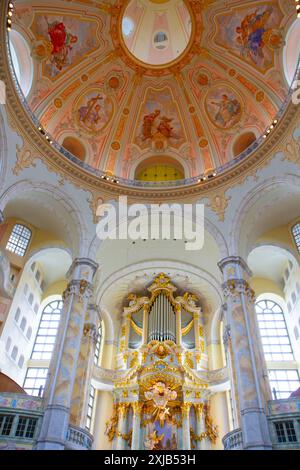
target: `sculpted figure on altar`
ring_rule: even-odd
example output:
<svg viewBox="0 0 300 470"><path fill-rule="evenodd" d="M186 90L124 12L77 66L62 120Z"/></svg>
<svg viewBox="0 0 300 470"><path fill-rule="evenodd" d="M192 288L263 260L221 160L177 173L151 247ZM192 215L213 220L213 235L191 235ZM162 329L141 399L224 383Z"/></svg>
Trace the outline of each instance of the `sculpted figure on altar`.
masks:
<svg viewBox="0 0 300 470"><path fill-rule="evenodd" d="M150 390L145 392L145 397L149 400L153 400L156 406L161 408L165 408L168 402L168 401L172 401L176 399L178 393L174 390L172 390L168 387L167 387L165 383L161 382L156 382Z"/></svg>

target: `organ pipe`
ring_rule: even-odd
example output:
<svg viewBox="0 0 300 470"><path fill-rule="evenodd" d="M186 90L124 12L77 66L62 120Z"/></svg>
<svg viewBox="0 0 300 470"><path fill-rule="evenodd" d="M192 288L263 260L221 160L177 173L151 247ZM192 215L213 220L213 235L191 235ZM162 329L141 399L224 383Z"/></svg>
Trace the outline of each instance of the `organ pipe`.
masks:
<svg viewBox="0 0 300 470"><path fill-rule="evenodd" d="M149 313L148 324L148 341L156 340L161 341L169 340L176 341L176 320L174 311L171 303L166 295L162 291L156 298L153 303Z"/></svg>

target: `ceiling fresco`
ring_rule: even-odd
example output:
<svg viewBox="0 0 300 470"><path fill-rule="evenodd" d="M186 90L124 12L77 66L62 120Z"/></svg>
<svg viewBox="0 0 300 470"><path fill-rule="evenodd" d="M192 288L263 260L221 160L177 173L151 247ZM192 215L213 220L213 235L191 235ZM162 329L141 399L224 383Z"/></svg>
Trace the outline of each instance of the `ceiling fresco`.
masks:
<svg viewBox="0 0 300 470"><path fill-rule="evenodd" d="M183 23L182 28L186 38L185 49L177 48L172 23L172 1L154 2L149 0L115 1L86 0L54 1L16 0L13 28L21 34L30 48L33 65L33 82L27 101L45 129L61 144L69 137L77 138L86 150L85 162L93 167L124 178L134 178L136 168L146 159L172 158L182 165L188 177L211 171L229 162L236 156L233 151L236 141L251 132L258 138L274 119L286 96L289 87L284 73L283 50L288 30L296 18L294 0L267 1L235 1L229 2L208 0L175 2ZM146 40L149 48L142 62L131 53ZM154 19L146 32L139 19L144 11ZM161 60L155 44L157 32L165 34L157 38L163 42L162 51L167 60ZM124 27L128 36L124 44ZM172 53L176 50L180 51L178 57ZM190 16L191 24L186 24Z"/></svg>

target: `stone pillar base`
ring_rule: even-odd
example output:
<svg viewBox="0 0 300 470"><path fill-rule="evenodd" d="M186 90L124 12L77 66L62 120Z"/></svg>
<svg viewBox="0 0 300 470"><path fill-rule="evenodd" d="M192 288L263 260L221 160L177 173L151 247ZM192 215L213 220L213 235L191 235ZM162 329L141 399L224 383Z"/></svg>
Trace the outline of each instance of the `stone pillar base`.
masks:
<svg viewBox="0 0 300 470"><path fill-rule="evenodd" d="M35 450L64 450L65 448L66 439L69 422L69 409L62 406L57 405L53 405L46 408L43 420L43 433L39 437L36 445Z"/></svg>

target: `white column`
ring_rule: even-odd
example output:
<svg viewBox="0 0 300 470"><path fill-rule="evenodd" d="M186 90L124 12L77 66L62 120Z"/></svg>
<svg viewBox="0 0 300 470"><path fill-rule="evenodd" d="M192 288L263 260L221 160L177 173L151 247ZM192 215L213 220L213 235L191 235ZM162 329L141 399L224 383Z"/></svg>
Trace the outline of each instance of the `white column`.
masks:
<svg viewBox="0 0 300 470"><path fill-rule="evenodd" d="M132 402L133 413L132 434L132 438L131 449L134 450L139 450L141 449L140 445L141 427L141 404L137 402L133 403Z"/></svg>
<svg viewBox="0 0 300 470"><path fill-rule="evenodd" d="M232 373L231 382L238 400L239 415L243 438L243 448L250 450L266 450L272 448L266 414L266 405L271 396L270 388L267 379L266 366L255 311L255 294L249 284L251 272L244 261L239 257L229 257L218 263L224 277L223 290L227 307L225 311L227 328L230 335L232 358Z"/></svg>
<svg viewBox="0 0 300 470"><path fill-rule="evenodd" d="M71 402L76 374L78 361L83 333L85 317L89 300L92 293L92 281L98 266L94 261L85 258L81 258L74 261L67 275L71 280L63 296L64 302L58 334L50 365L44 396L45 410L41 430L37 442L36 450L64 450L69 423Z"/></svg>
<svg viewBox="0 0 300 470"><path fill-rule="evenodd" d="M206 448L206 444L204 435L205 431L205 419L203 411L204 404L202 402L201 404L197 404L195 407L196 415L196 433L198 437L204 437L200 440L197 440L196 444L196 448L199 450L205 450Z"/></svg>
<svg viewBox="0 0 300 470"><path fill-rule="evenodd" d="M118 416L119 416L117 433L116 444L116 450L124 450L126 445L126 441L124 439L124 435L126 434L127 422L127 412L128 408L127 404L123 403L120 403L118 407Z"/></svg>
<svg viewBox="0 0 300 470"><path fill-rule="evenodd" d="M183 403L181 407L182 409L182 450L189 450L191 449L190 436L190 411L191 403Z"/></svg>

